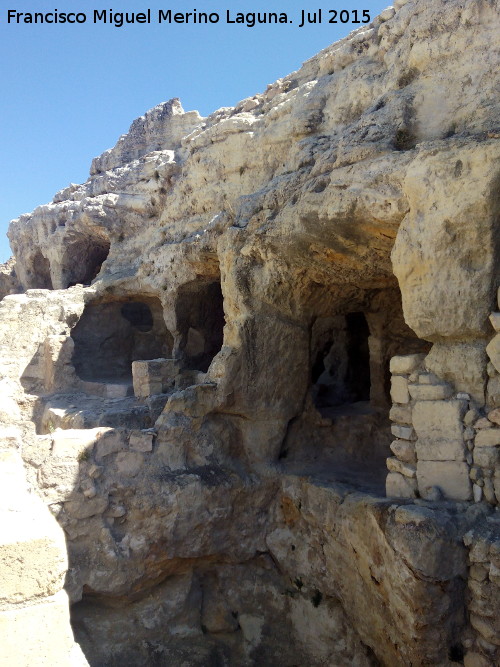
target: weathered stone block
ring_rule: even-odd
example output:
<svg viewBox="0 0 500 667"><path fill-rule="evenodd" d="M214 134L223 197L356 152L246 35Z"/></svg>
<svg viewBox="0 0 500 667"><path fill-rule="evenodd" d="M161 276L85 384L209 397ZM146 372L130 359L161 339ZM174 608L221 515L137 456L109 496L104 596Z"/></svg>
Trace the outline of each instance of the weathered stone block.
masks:
<svg viewBox="0 0 500 667"><path fill-rule="evenodd" d="M467 408L467 403L457 400L448 402L438 401L417 401L413 407L413 423L417 436L416 451L418 459L432 461L464 460L465 454L465 446L463 436L463 416Z"/></svg>
<svg viewBox="0 0 500 667"><path fill-rule="evenodd" d="M441 384L439 379L434 373L428 372L418 374L418 383L425 385L437 385Z"/></svg>
<svg viewBox="0 0 500 667"><path fill-rule="evenodd" d="M150 377L147 381L141 384L142 397L147 397L163 393L163 384L160 378L156 378Z"/></svg>
<svg viewBox="0 0 500 667"><path fill-rule="evenodd" d="M390 472L386 479L386 494L388 497L403 498L415 498L417 495L417 485L416 480L407 477L395 472Z"/></svg>
<svg viewBox="0 0 500 667"><path fill-rule="evenodd" d="M475 439L475 447L493 447L500 444L500 429L494 428L489 429L483 429L477 432Z"/></svg>
<svg viewBox="0 0 500 667"><path fill-rule="evenodd" d="M436 343L426 358L425 363L427 369L435 374L440 378L455 387L456 391L469 393L479 405L484 404L485 369L487 358L484 341L479 341L474 343Z"/></svg>
<svg viewBox="0 0 500 667"><path fill-rule="evenodd" d="M492 423L489 419L485 417L481 417L475 422L474 427L474 428L478 430L481 429L487 429L492 428Z"/></svg>
<svg viewBox="0 0 500 667"><path fill-rule="evenodd" d="M412 355L396 356L392 357L390 361L390 372L393 374L409 374L416 370L423 362L425 358L425 354L410 354Z"/></svg>
<svg viewBox="0 0 500 667"><path fill-rule="evenodd" d="M428 498L432 492L432 487L439 487L445 497L454 500L461 501L470 500L472 494L471 483L469 477L469 468L466 463L455 461L419 461L417 465L417 477L419 493L424 498Z"/></svg>
<svg viewBox="0 0 500 667"><path fill-rule="evenodd" d="M452 388L446 384L429 385L409 384L408 388L411 398L412 398L418 401L425 401L444 400L452 396L453 392Z"/></svg>
<svg viewBox="0 0 500 667"><path fill-rule="evenodd" d="M142 360L132 361L132 371L134 379L143 378L148 377L148 362Z"/></svg>
<svg viewBox="0 0 500 667"><path fill-rule="evenodd" d="M132 362L132 369L134 392L137 397L144 398L154 395L160 394L174 386L175 379L179 372L179 361L172 359L159 359Z"/></svg>
<svg viewBox="0 0 500 667"><path fill-rule="evenodd" d="M394 457L389 457L386 461L387 467L389 471L399 473L409 478L416 478L416 470L415 466L402 462L398 458Z"/></svg>
<svg viewBox="0 0 500 667"><path fill-rule="evenodd" d="M52 455L57 457L66 458L74 458L79 459L82 455L91 454L97 439L103 436L106 431L101 428L95 428L93 429L59 429L54 432L52 436Z"/></svg>
<svg viewBox="0 0 500 667"><path fill-rule="evenodd" d="M395 403L405 404L409 402L410 398L408 391L408 381L405 377L399 376L392 376L391 381L391 400Z"/></svg>
<svg viewBox="0 0 500 667"><path fill-rule="evenodd" d="M391 450L400 461L411 464L416 463L416 459L415 444L412 442L404 440L394 440L390 446Z"/></svg>
<svg viewBox="0 0 500 667"><path fill-rule="evenodd" d="M408 425L412 425L412 411L410 405L393 405L390 410L389 416L390 420L398 424Z"/></svg>
<svg viewBox="0 0 500 667"><path fill-rule="evenodd" d="M416 435L414 429L410 426L402 426L394 423L391 427L391 432L396 438L406 440L416 440Z"/></svg>

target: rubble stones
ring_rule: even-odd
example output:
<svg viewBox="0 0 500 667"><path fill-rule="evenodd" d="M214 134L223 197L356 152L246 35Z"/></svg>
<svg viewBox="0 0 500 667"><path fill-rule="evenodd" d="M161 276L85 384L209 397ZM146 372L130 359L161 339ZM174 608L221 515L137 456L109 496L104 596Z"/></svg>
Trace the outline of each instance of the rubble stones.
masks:
<svg viewBox="0 0 500 667"><path fill-rule="evenodd" d="M489 428L485 428L477 432L475 439L475 447L492 447L500 445L500 429Z"/></svg>
<svg viewBox="0 0 500 667"><path fill-rule="evenodd" d="M403 375L410 374L419 367L426 355L418 354L413 355L395 356L390 359L390 372L394 375Z"/></svg>

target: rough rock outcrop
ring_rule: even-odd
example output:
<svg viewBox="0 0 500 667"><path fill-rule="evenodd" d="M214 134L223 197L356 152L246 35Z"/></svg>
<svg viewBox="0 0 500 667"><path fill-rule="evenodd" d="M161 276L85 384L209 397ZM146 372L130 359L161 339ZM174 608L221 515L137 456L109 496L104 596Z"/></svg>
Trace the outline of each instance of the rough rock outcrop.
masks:
<svg viewBox="0 0 500 667"><path fill-rule="evenodd" d="M43 500L65 532L69 564L65 583L75 633L90 664L371 665L494 665L500 663L500 629L497 622L500 479L500 328L497 301L500 149L498 53L492 45L500 27L499 2L488 0L397 0L395 6L257 95L203 118L172 100L145 113L115 147L94 160L88 182L59 191L52 202L10 223L9 235L24 293L5 296L0 305L2 419L21 435L9 448L24 461L26 480L39 513ZM64 566L59 547L47 548L47 573L58 573L57 583L34 597L40 604L59 593ZM64 643L56 650L67 657L72 649L67 616L62 618ZM21 614L14 591L5 600ZM62 656L40 664L67 664Z"/></svg>
<svg viewBox="0 0 500 667"><path fill-rule="evenodd" d="M15 267L15 258L10 258L9 260L0 266L0 299L7 295L12 294L23 292L23 288L17 277Z"/></svg>

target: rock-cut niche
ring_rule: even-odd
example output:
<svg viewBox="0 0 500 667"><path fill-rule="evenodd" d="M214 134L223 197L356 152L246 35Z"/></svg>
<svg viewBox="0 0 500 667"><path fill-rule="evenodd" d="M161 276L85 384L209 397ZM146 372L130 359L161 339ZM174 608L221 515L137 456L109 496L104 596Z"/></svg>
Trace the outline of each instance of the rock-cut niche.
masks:
<svg viewBox="0 0 500 667"><path fill-rule="evenodd" d="M371 382L369 341L370 331L364 312L356 312L323 320L323 331L317 332L316 353L312 368L313 397L316 407L323 413L341 411L343 406L370 401Z"/></svg>
<svg viewBox="0 0 500 667"><path fill-rule="evenodd" d="M194 281L180 287L177 297L176 308L177 325L180 335L180 349L185 367L191 369L206 372L212 360L222 347L225 321L223 306L223 298L220 281Z"/></svg>
<svg viewBox="0 0 500 667"><path fill-rule="evenodd" d="M63 281L66 287L70 287L78 284L89 285L96 277L99 273L102 265L109 253L110 245L108 239L94 238L88 238L83 236L76 239L68 245L63 258Z"/></svg>
<svg viewBox="0 0 500 667"><path fill-rule="evenodd" d="M48 259L42 255L42 254L38 249L32 260L32 267L30 285L31 288L46 289L53 289L53 285L51 277L50 263Z"/></svg>
<svg viewBox="0 0 500 667"><path fill-rule="evenodd" d="M404 321L400 293L397 287L363 292L351 292L347 299L324 287L317 301L318 305L312 313L310 348L309 388L312 402L321 419L311 417L307 404L304 416L290 425L280 456L288 461L319 465L325 468L327 462L340 466L352 466L359 483L365 468L375 475L382 488L386 473L385 458L390 455L391 431L388 416L391 403L389 361L394 355L428 351L430 344L417 338Z"/></svg>
<svg viewBox="0 0 500 667"><path fill-rule="evenodd" d="M115 383L132 382L131 361L170 357L173 340L165 325L161 303L156 297L138 295L115 300L88 304L71 334L74 342L73 364L79 378L86 381Z"/></svg>

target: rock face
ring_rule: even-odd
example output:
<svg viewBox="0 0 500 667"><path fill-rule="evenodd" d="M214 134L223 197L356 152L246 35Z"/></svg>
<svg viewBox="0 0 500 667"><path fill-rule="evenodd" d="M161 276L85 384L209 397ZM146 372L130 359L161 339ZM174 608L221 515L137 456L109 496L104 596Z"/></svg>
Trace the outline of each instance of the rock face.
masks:
<svg viewBox="0 0 500 667"><path fill-rule="evenodd" d="M72 640L64 594L70 598L73 629L89 664L282 665L500 665L500 630L498 626L500 461L500 315L497 311L500 147L498 53L492 45L500 27L499 4L488 0L399 0L375 20L314 57L298 71L269 86L265 92L203 118L171 99L137 119L115 147L94 160L88 182L61 190L51 202L12 222L9 233L23 294L5 295L0 305L2 452L0 472L8 478L14 465L22 510L7 508L7 536L0 566L5 589L1 621L21 646L8 645L5 660L21 665L65 665L84 660ZM26 637L24 614L44 617L36 632ZM23 584L12 555L22 551Z"/></svg>

